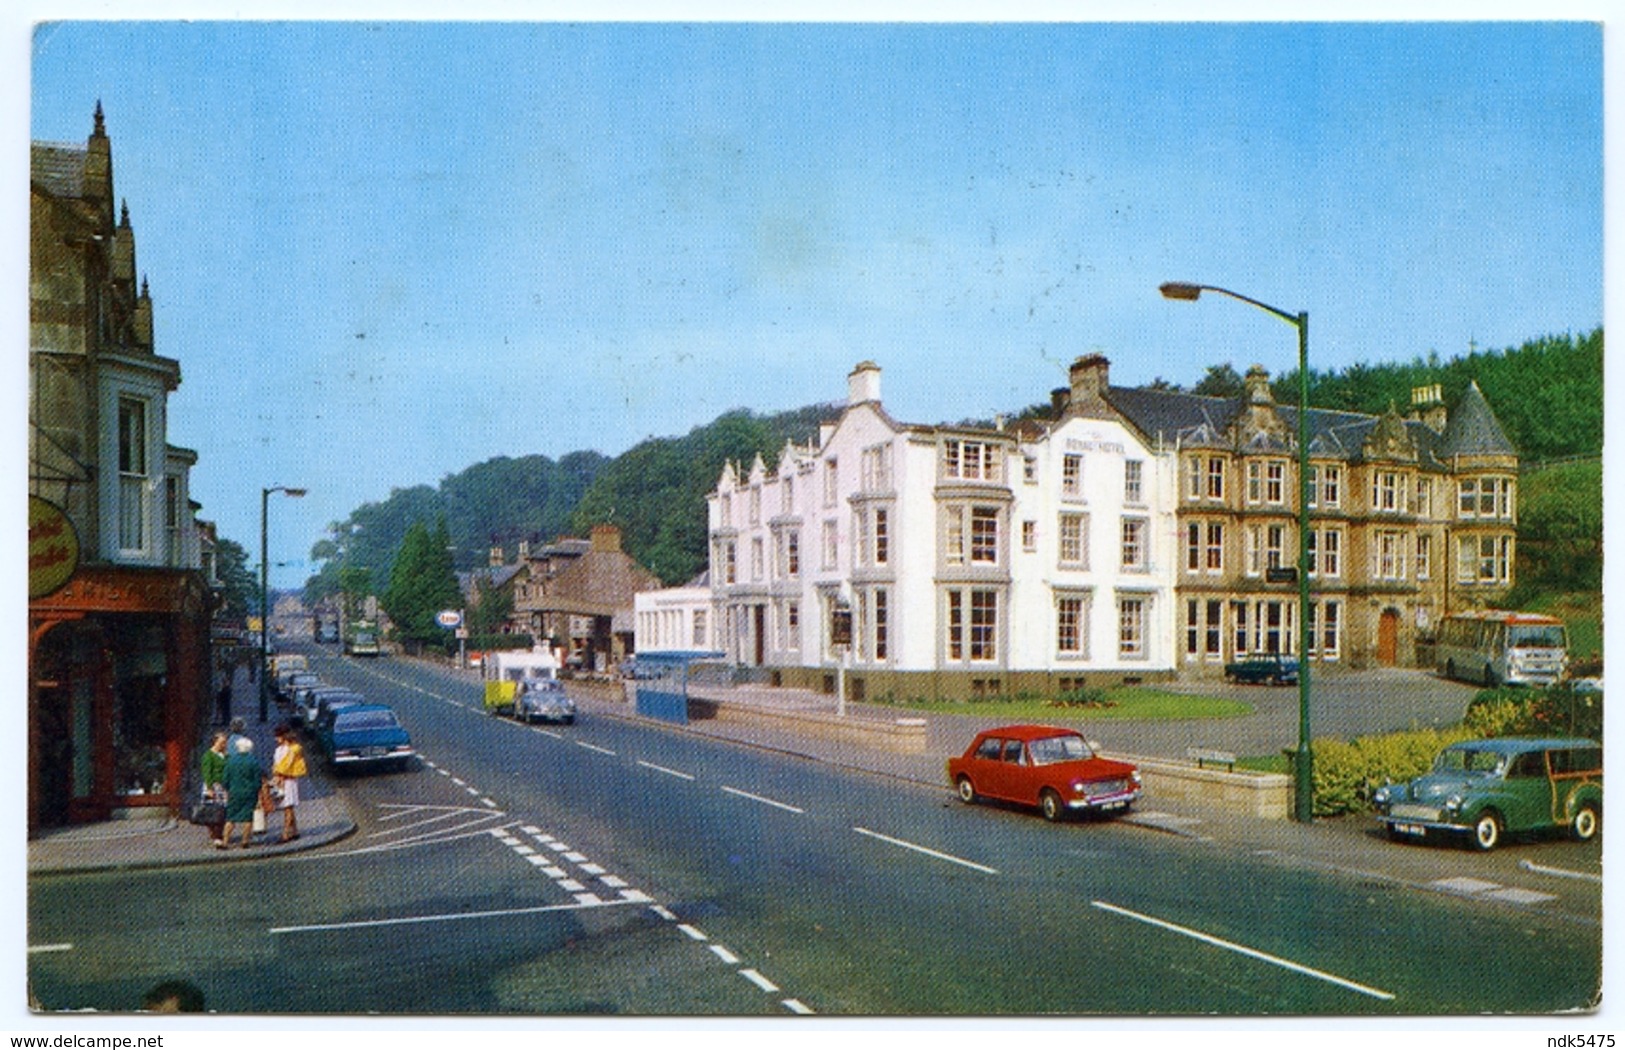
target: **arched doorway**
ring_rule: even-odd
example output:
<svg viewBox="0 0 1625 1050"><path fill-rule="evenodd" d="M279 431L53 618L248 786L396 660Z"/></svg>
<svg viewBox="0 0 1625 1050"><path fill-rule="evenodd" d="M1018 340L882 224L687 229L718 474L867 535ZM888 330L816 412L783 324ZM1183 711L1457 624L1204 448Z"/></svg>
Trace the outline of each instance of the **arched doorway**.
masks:
<svg viewBox="0 0 1625 1050"><path fill-rule="evenodd" d="M1398 640L1400 615L1397 609L1388 608L1381 613L1378 624L1376 650L1376 659L1379 666L1389 667L1396 666L1398 662Z"/></svg>

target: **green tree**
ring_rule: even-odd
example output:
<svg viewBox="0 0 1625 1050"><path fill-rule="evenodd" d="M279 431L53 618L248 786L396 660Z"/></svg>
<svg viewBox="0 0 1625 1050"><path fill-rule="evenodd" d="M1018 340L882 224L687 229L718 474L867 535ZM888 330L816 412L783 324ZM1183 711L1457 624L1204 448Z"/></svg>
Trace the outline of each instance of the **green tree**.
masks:
<svg viewBox="0 0 1625 1050"><path fill-rule="evenodd" d="M468 612L468 626L471 634L478 635L497 634L512 615L514 608L514 597L512 587L479 587L476 600Z"/></svg>
<svg viewBox="0 0 1625 1050"><path fill-rule="evenodd" d="M1519 482L1518 511L1518 563L1519 591L1602 591L1603 533L1602 464L1600 460L1562 464L1524 475Z"/></svg>
<svg viewBox="0 0 1625 1050"><path fill-rule="evenodd" d="M446 643L446 631L435 622L436 614L442 610L461 606L461 597L453 569L447 528L443 518L432 531L420 521L409 526L392 563L388 587L383 596L383 605L393 624L396 638L413 653L427 645L439 647Z"/></svg>
<svg viewBox="0 0 1625 1050"><path fill-rule="evenodd" d="M1206 396L1229 398L1238 397L1245 393L1245 382L1229 362L1218 365L1210 366L1202 379L1192 388L1191 393Z"/></svg>
<svg viewBox="0 0 1625 1050"><path fill-rule="evenodd" d="M241 545L231 540L221 537L216 539L216 574L220 581L221 616L234 620L245 620L249 615L258 613L260 590L257 575L250 569L247 552Z"/></svg>

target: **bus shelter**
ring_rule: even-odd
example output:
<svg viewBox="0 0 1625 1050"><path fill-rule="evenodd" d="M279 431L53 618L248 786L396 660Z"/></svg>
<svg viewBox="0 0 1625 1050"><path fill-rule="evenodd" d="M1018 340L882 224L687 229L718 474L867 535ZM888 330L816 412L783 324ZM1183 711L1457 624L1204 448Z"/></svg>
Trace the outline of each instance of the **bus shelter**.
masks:
<svg viewBox="0 0 1625 1050"><path fill-rule="evenodd" d="M635 695L635 710L639 715L678 724L688 724L688 688L695 664L715 662L726 658L721 651L684 650L641 652L636 654L635 669L628 683Z"/></svg>

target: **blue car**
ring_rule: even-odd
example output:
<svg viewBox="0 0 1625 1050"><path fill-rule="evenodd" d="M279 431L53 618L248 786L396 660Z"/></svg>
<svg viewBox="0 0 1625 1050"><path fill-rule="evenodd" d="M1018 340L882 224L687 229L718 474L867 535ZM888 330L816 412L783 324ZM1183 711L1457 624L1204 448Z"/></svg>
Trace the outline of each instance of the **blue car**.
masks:
<svg viewBox="0 0 1625 1050"><path fill-rule="evenodd" d="M1293 655L1264 654L1225 664L1224 675L1227 680L1241 684L1256 684L1287 685L1296 684L1299 676L1298 661Z"/></svg>
<svg viewBox="0 0 1625 1050"><path fill-rule="evenodd" d="M318 743L336 771L348 772L360 769L387 766L402 768L409 766L415 753L408 731L400 723L392 708L381 704L358 704L337 709L332 719L318 727Z"/></svg>

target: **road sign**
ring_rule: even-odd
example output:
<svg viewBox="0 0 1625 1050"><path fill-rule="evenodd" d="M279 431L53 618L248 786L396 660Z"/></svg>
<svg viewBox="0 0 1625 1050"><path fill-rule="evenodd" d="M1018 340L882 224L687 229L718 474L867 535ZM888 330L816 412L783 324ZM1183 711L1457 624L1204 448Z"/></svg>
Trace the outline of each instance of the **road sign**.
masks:
<svg viewBox="0 0 1625 1050"><path fill-rule="evenodd" d="M438 613L436 617L436 622L441 626L445 628L455 628L461 625L463 620L461 612L457 610L443 610Z"/></svg>
<svg viewBox="0 0 1625 1050"><path fill-rule="evenodd" d="M1266 583L1296 583L1298 578L1297 569L1290 567L1266 568Z"/></svg>

